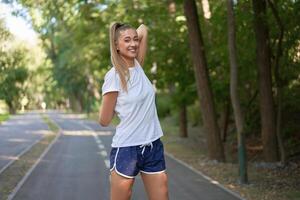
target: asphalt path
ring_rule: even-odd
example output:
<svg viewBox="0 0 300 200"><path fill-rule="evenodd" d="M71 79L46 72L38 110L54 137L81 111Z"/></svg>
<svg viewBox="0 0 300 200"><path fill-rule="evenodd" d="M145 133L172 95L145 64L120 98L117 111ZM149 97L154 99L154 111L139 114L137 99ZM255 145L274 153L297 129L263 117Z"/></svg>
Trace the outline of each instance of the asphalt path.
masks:
<svg viewBox="0 0 300 200"><path fill-rule="evenodd" d="M27 150L34 144L40 140L45 134L49 133L48 126L43 121L40 114L37 112L29 112L29 113L18 115L13 115L11 118L0 125L0 173L11 163L17 159L19 155Z"/></svg>
<svg viewBox="0 0 300 200"><path fill-rule="evenodd" d="M100 126L95 122L82 119L78 115L62 114L53 112L48 114L51 119L62 129L60 137L58 139L32 172L26 179L14 196L13 200L105 200L109 199L109 163L108 159L111 141L114 131L112 127L105 128ZM170 199L179 200L238 200L239 198L224 190L194 171L176 161L170 157L166 156L167 171L169 179L169 189ZM141 178L137 175L133 190L132 200L142 200L147 199Z"/></svg>

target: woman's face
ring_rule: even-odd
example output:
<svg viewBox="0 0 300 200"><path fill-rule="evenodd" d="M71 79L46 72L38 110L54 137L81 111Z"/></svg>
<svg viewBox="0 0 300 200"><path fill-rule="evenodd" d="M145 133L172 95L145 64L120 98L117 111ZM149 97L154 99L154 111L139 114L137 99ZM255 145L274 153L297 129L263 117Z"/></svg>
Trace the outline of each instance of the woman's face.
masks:
<svg viewBox="0 0 300 200"><path fill-rule="evenodd" d="M131 60L137 57L138 49L139 45L139 41L138 36L136 30L132 29L126 29L128 30L120 31L119 38L118 38L116 46L119 51L119 54L124 58L127 60Z"/></svg>

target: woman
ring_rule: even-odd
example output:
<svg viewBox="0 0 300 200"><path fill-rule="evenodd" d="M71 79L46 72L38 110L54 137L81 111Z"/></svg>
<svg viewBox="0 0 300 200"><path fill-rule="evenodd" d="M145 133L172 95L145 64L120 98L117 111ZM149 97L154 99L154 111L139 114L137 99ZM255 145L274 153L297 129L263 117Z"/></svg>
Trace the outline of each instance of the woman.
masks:
<svg viewBox="0 0 300 200"><path fill-rule="evenodd" d="M110 47L112 67L105 76L105 80L102 89L103 99L99 119L99 123L103 126L109 125L115 112L120 119L120 123L116 128L116 132L113 138L112 149L110 154L111 186L111 200L126 200L130 199L135 176L140 172L149 200L168 200L167 176L165 172L165 164L163 148L160 138L163 134L158 118L155 103L155 93L154 88L142 69L147 46L147 29L145 25L140 25L137 30L127 24L115 23L110 27Z"/></svg>

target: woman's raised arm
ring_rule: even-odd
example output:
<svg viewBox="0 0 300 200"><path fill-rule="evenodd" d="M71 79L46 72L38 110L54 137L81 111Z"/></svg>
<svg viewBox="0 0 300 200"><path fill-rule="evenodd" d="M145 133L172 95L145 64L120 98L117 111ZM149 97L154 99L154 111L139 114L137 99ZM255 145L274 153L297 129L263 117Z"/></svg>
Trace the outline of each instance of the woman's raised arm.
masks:
<svg viewBox="0 0 300 200"><path fill-rule="evenodd" d="M147 38L148 32L147 27L143 24L142 24L137 28L137 32L139 39L139 48L137 58L138 62L143 66L144 61L147 50Z"/></svg>

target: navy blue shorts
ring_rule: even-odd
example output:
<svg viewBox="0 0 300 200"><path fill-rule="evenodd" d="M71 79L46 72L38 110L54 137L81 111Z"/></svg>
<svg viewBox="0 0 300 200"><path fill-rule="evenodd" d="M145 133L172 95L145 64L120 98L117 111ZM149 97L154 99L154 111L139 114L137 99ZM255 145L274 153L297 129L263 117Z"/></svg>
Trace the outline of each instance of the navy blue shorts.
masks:
<svg viewBox="0 0 300 200"><path fill-rule="evenodd" d="M127 178L133 178L140 172L148 174L156 174L165 171L164 147L159 138L151 143L143 145L125 147L113 148L111 149L110 158L110 171L114 170L120 175Z"/></svg>

